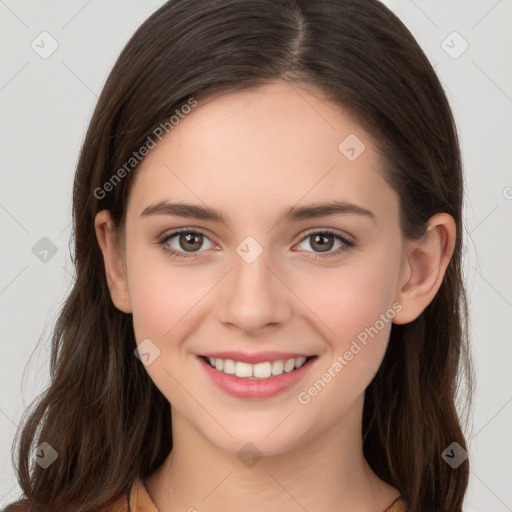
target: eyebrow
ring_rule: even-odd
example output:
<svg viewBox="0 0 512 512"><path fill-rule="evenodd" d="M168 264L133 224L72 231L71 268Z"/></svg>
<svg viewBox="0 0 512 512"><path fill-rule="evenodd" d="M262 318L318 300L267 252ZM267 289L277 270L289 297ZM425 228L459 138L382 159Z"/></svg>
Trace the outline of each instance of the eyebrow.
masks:
<svg viewBox="0 0 512 512"><path fill-rule="evenodd" d="M338 215L355 214L367 217L375 221L376 219L374 213L367 209L357 205L345 202L333 201L328 202L321 202L301 207L289 207L280 214L281 222L297 222L303 220ZM196 205L192 204L160 201L145 208L140 216L143 217L157 215L167 215L200 220L209 220L222 223L228 226L228 216L223 211L219 211L207 206Z"/></svg>

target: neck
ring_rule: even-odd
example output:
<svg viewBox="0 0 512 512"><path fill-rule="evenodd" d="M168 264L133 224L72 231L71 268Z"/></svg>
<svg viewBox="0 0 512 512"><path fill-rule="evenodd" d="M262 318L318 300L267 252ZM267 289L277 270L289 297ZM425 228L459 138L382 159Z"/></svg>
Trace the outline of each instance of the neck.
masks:
<svg viewBox="0 0 512 512"><path fill-rule="evenodd" d="M365 461L362 449L361 428L362 400L345 416L343 425L335 424L320 435L301 440L300 444L275 455L246 457L224 450L213 444L179 414L173 413L173 449L162 466L143 481L159 512L195 511L208 512L238 510L242 507L246 512L294 510L322 511L349 510L356 512L381 512L400 495L398 491L378 478Z"/></svg>

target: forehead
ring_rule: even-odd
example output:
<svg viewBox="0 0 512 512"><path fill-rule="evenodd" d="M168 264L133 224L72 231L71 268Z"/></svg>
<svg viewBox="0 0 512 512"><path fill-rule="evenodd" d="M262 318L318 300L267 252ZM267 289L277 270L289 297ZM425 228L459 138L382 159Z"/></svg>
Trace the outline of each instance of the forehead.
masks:
<svg viewBox="0 0 512 512"><path fill-rule="evenodd" d="M198 101L198 105L182 118L144 159L135 173L128 209L139 215L148 204L163 200L176 200L206 204L235 214L272 219L274 212L301 202L309 203L324 200L343 200L376 207L388 205L386 211L392 216L397 197L382 176L383 163L375 141L343 110L326 99L319 90L303 85L278 82L249 90L219 94Z"/></svg>

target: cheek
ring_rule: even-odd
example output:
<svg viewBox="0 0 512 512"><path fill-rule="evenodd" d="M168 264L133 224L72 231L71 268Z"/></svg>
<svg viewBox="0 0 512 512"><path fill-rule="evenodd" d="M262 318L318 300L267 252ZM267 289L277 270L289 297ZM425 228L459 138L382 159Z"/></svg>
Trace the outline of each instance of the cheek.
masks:
<svg viewBox="0 0 512 512"><path fill-rule="evenodd" d="M397 251L392 246L388 251L382 250L375 254L351 260L352 264L333 269L328 279L322 279L320 274L310 276L299 292L308 298L307 304L318 319L316 325L328 343L328 356L312 377L308 385L312 385L311 394L305 389L305 401L321 394L323 398L315 399L320 404L332 399L341 410L349 406L366 388L379 368L386 350L393 319L400 306L394 302L396 281L399 270L399 260ZM326 409L318 409L318 414L328 414L329 407L325 405Z"/></svg>
<svg viewBox="0 0 512 512"><path fill-rule="evenodd" d="M138 342L146 337L158 340L171 340L174 334L186 325L193 314L194 308L212 286L212 277L195 268L185 266L180 267L164 254L163 250L148 249L133 247L128 264L128 279L135 335Z"/></svg>
<svg viewBox="0 0 512 512"><path fill-rule="evenodd" d="M201 300L212 286L207 278L189 267L177 268L163 256L155 256L154 252L134 249L131 253L128 273L134 333L138 344L147 339L156 345L158 356L145 368L154 384L170 402L179 409L186 408L189 398L180 384L188 381L189 376L183 363L181 350L183 341L194 328L197 310Z"/></svg>
<svg viewBox="0 0 512 512"><path fill-rule="evenodd" d="M295 290L318 319L318 326L323 325L321 331L336 349L342 350L348 342L378 322L377 328L382 331L382 323L378 320L392 307L396 291L396 285L399 268L399 260L395 250L391 249L388 253L384 249L376 254L363 255L360 259L356 255L345 264L329 269L328 274L324 268L305 273L302 277L297 276ZM394 316L394 312L390 311L387 316Z"/></svg>

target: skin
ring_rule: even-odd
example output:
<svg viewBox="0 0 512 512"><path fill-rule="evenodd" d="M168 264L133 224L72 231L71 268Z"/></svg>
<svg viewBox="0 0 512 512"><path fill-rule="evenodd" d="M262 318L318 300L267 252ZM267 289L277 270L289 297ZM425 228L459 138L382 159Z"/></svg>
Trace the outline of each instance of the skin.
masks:
<svg viewBox="0 0 512 512"><path fill-rule="evenodd" d="M162 466L143 481L160 512L195 510L206 511L265 510L382 512L401 493L375 476L363 457L361 429L364 392L383 359L392 325L390 320L307 405L296 398L323 375L366 327L371 327L395 302L401 307L391 320L398 324L413 321L433 299L440 285L455 244L455 223L450 215L441 213L431 217L427 234L420 240L405 240L399 226L399 198L380 173L384 165L376 142L342 110L309 86L277 81L257 89L207 97L153 149L138 167L128 202L122 248L116 245L109 211L99 212L94 225L102 252L112 299L118 310L132 314L137 344L149 337L161 353L145 370L172 405L174 449ZM210 382L196 355L215 350L265 351L276 350L318 354L316 363L299 383L274 397L262 400L231 397ZM278 214L290 206L303 206L327 200L345 201L372 210L375 219L353 213L285 223ZM205 205L226 212L228 223L160 215L140 216L144 208L163 200ZM323 250L307 230L332 229L358 244L334 256L315 259ZM192 257L173 260L155 240L176 228L196 228L205 232L191 251L178 235L166 243ZM354 133L367 147L353 162L338 150L339 143ZM254 238L264 251L250 264L235 251L248 235ZM243 463L236 453L250 441L262 456L251 468ZM328 235L326 251L333 254L342 244Z"/></svg>

